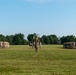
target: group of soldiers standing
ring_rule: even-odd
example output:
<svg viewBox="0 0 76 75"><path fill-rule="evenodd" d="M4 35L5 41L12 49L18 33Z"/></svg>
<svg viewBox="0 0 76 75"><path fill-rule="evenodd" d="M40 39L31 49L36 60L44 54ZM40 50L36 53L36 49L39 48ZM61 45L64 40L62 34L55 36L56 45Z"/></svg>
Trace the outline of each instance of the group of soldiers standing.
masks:
<svg viewBox="0 0 76 75"><path fill-rule="evenodd" d="M10 46L9 42L3 41L5 42L1 41L0 44L0 48L9 48L9 44Z"/></svg>

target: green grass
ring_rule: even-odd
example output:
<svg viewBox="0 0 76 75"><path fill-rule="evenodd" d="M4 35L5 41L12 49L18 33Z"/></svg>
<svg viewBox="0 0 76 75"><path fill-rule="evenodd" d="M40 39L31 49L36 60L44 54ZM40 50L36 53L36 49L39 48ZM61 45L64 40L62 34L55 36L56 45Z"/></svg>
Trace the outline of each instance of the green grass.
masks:
<svg viewBox="0 0 76 75"><path fill-rule="evenodd" d="M76 49L64 49L62 45L44 45L41 50L40 48L38 52L35 52L35 50L28 46L25 46L21 45L19 46L10 46L10 48L2 49L0 49L0 75L76 75Z"/></svg>

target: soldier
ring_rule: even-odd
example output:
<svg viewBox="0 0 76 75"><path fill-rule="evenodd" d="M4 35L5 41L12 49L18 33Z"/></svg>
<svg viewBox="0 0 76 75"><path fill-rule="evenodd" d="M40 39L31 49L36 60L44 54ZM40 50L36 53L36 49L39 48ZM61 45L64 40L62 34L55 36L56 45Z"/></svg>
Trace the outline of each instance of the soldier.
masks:
<svg viewBox="0 0 76 75"><path fill-rule="evenodd" d="M39 36L38 35L34 35L33 37L33 41L36 52L38 51L39 40Z"/></svg>

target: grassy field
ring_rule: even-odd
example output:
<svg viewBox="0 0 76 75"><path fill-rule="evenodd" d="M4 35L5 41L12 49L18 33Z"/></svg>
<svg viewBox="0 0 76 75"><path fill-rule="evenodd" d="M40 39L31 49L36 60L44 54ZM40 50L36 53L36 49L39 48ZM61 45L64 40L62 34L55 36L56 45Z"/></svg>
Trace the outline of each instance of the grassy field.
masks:
<svg viewBox="0 0 76 75"><path fill-rule="evenodd" d="M63 49L63 46L61 45L44 45L41 50L40 48L38 52L35 52L35 50L28 46L24 46L20 45L21 46L10 46L10 48L2 49L0 49L0 75L76 75L76 49Z"/></svg>

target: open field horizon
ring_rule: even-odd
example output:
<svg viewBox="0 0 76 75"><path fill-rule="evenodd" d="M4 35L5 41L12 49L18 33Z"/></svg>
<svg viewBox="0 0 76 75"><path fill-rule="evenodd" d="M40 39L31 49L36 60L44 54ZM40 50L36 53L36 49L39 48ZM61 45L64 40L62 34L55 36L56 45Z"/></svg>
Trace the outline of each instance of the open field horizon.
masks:
<svg viewBox="0 0 76 75"><path fill-rule="evenodd" d="M38 52L34 52L36 51L27 45L11 45L10 48L0 49L0 75L76 75L76 49L64 49L62 45L43 45L41 49L38 50Z"/></svg>

